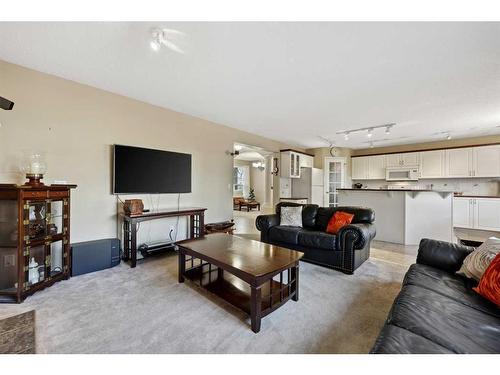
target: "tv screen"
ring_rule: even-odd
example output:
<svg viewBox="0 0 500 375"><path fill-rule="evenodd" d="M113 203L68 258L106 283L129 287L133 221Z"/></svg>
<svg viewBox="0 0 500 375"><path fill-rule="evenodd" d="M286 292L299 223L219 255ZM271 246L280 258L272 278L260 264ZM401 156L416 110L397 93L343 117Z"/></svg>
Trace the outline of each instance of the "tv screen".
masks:
<svg viewBox="0 0 500 375"><path fill-rule="evenodd" d="M187 193L191 192L191 155L182 153L157 150L128 146L118 145L114 145L113 194L120 194L145 193Z"/></svg>

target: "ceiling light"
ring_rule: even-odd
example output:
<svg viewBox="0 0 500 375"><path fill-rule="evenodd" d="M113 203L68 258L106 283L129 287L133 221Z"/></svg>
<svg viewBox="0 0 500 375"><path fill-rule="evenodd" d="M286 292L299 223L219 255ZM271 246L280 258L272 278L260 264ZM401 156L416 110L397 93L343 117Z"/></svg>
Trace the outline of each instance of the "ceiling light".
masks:
<svg viewBox="0 0 500 375"><path fill-rule="evenodd" d="M370 142L370 148L374 148L374 143L372 142Z"/></svg>
<svg viewBox="0 0 500 375"><path fill-rule="evenodd" d="M447 140L451 140L451 138L452 138L450 134L448 133L446 137Z"/></svg>
<svg viewBox="0 0 500 375"><path fill-rule="evenodd" d="M385 132L386 135L389 135L391 131L391 126L387 126Z"/></svg>
<svg viewBox="0 0 500 375"><path fill-rule="evenodd" d="M234 146L234 150L238 151L242 150L243 146L241 145L237 144L235 145Z"/></svg>
<svg viewBox="0 0 500 375"><path fill-rule="evenodd" d="M344 138L346 141L349 140L349 132L347 132L344 134Z"/></svg>
<svg viewBox="0 0 500 375"><path fill-rule="evenodd" d="M370 138L373 136L373 129L371 128L367 130L367 137Z"/></svg>

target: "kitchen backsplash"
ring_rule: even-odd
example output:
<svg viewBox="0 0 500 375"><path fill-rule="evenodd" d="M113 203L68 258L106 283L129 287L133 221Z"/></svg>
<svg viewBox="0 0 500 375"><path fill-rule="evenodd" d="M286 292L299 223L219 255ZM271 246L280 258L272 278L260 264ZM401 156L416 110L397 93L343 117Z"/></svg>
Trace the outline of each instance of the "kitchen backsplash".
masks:
<svg viewBox="0 0 500 375"><path fill-rule="evenodd" d="M389 185L394 185L403 186L411 188L412 187L439 190L444 190L448 191L461 192L465 194L476 195L500 195L500 178L483 178L471 179L465 178L463 179L443 179L423 180L407 182L388 182L384 180L372 180L368 181L364 180L357 180L352 182L358 182L363 184L363 187L374 188L385 188Z"/></svg>

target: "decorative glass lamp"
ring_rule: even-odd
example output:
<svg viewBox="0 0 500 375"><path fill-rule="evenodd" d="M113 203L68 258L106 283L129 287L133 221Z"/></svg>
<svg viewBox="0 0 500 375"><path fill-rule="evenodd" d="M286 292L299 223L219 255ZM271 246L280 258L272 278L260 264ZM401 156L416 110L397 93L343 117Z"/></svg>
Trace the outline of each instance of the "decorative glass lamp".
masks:
<svg viewBox="0 0 500 375"><path fill-rule="evenodd" d="M22 165L21 170L25 173L28 180L24 185L31 186L42 186L44 185L41 180L43 176L46 171L46 164L44 155L40 153L34 152L36 153L31 153L26 156Z"/></svg>

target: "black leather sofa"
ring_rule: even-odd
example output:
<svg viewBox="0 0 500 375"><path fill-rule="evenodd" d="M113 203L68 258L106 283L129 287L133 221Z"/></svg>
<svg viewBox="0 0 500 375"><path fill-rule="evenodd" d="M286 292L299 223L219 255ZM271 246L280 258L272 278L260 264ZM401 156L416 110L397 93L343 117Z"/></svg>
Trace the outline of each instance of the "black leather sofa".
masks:
<svg viewBox="0 0 500 375"><path fill-rule="evenodd" d="M256 220L256 227L261 233L261 241L272 244L300 251L304 253L302 260L335 269L350 274L369 258L370 252L370 243L375 235L375 227L373 223L375 219L374 211L368 208L354 207L344 207L326 208L311 204L303 205L302 216L302 227L280 226L280 219L281 207L288 206L300 206L300 204L284 202L276 205L276 214L258 216ZM353 222L339 231L338 235L333 235L325 232L330 218L337 211L342 211L354 214Z"/></svg>
<svg viewBox="0 0 500 375"><path fill-rule="evenodd" d="M396 298L385 324L371 352L390 354L417 353L421 354L432 353L500 353L500 308L475 292L471 289L476 283L455 273L461 266L465 258L474 248L424 238L420 243L416 264L410 267L404 279L402 290Z"/></svg>

